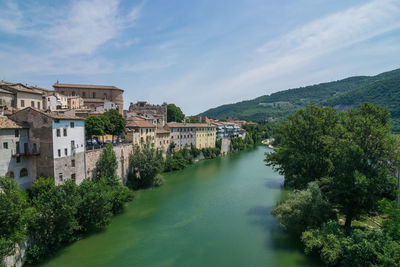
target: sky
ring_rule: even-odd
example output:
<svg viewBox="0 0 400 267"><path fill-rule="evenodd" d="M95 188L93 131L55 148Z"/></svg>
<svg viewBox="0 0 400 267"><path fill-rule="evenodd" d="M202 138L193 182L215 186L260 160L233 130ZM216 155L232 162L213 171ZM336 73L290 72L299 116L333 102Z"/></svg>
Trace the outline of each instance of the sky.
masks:
<svg viewBox="0 0 400 267"><path fill-rule="evenodd" d="M67 83L113 85L125 90L124 95L125 109L130 102L145 101L156 104L173 103L181 107L185 114L194 115L216 106L250 99L282 90L345 78L356 75L373 75L400 67L400 0L224 0L199 0L195 1L179 0L104 0L64 1L52 0L30 1L0 0L0 80L25 83L51 89L54 82Z"/></svg>

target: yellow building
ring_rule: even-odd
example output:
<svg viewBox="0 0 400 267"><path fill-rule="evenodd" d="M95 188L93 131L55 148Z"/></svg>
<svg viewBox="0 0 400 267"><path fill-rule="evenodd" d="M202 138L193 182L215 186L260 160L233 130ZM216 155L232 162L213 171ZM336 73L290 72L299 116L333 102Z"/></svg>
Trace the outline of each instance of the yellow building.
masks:
<svg viewBox="0 0 400 267"><path fill-rule="evenodd" d="M215 148L216 138L216 127L212 125L206 124L199 124L196 128L196 148L200 149L205 148Z"/></svg>
<svg viewBox="0 0 400 267"><path fill-rule="evenodd" d="M171 139L170 135L170 131L163 129L157 129L155 133L156 133L155 142L156 148L162 151L164 155L167 152L170 145L170 141Z"/></svg>
<svg viewBox="0 0 400 267"><path fill-rule="evenodd" d="M144 143L148 140L149 140L151 144L155 144L155 137L156 125L153 124L147 121L133 120L129 121L128 121L126 126L127 132L126 130L125 140L128 141L133 142L133 144L136 144L140 145Z"/></svg>

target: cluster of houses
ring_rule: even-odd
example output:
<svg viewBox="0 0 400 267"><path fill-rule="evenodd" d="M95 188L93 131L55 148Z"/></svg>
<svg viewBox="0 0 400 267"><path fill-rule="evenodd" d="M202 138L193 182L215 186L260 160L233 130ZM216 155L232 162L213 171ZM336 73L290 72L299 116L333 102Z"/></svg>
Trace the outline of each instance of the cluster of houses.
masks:
<svg viewBox="0 0 400 267"><path fill-rule="evenodd" d="M126 131L121 138L132 147L131 143L140 145L147 141L165 153L172 147L176 150L193 146L199 149L215 147L217 138L244 137L245 133L241 128L243 121L221 122L204 118L197 123L183 122L167 122L167 104L153 105L140 101L135 104L131 103L128 110L123 110L123 90L114 86L67 84L55 83L52 90L19 83L11 83L0 81L0 176L6 176L14 178L24 190L29 188L37 177L44 176L53 176L56 184L60 184L68 179L72 179L78 184L90 176L93 172L93 164L100 153L94 154L86 149L85 126L85 118L92 115L99 115L110 109L117 109L126 119ZM126 155L121 154L120 175L126 174Z"/></svg>

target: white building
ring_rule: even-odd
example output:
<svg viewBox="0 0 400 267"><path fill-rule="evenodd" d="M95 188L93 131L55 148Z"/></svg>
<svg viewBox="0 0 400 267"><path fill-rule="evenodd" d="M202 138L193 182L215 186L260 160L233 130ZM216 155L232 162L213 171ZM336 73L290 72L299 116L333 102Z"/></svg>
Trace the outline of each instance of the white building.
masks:
<svg viewBox="0 0 400 267"><path fill-rule="evenodd" d="M96 107L96 111L107 111L111 109L117 109L117 107L115 103L111 102L105 102L103 106L100 106Z"/></svg>
<svg viewBox="0 0 400 267"><path fill-rule="evenodd" d="M44 96L44 109L47 110L53 111L61 109L65 109L68 107L67 98L67 97L58 93L55 93L51 94Z"/></svg>
<svg viewBox="0 0 400 267"><path fill-rule="evenodd" d="M11 115L10 118L18 122L26 122L29 126L29 142L40 150L40 154L37 159L36 164L37 172L37 176L49 176L54 177L56 185L61 184L66 180L73 179L77 184L81 183L86 176L85 171L85 138L84 119L76 116L60 113L40 110L32 108L26 108Z"/></svg>
<svg viewBox="0 0 400 267"><path fill-rule="evenodd" d="M6 176L15 179L18 184L24 189L30 188L36 177L36 171L35 164L36 158L39 152L36 146L30 146L29 141L29 128L25 125L13 121L4 116L0 116L0 176Z"/></svg>

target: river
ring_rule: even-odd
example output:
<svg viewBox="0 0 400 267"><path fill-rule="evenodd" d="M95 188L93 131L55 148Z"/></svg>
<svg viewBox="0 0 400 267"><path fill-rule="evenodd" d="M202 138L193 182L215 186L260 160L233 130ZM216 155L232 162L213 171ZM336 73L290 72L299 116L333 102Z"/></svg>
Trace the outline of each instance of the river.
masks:
<svg viewBox="0 0 400 267"><path fill-rule="evenodd" d="M65 248L42 266L199 266L322 266L318 260L304 256L300 244L279 229L275 218L269 213L284 193L280 186L284 180L269 167L263 165L264 152L269 151L264 147L260 146L256 148L217 159L202 161L183 170L164 175L165 182L161 187L138 192L134 200L128 205L123 213L113 218L112 222L106 230L79 241Z"/></svg>

